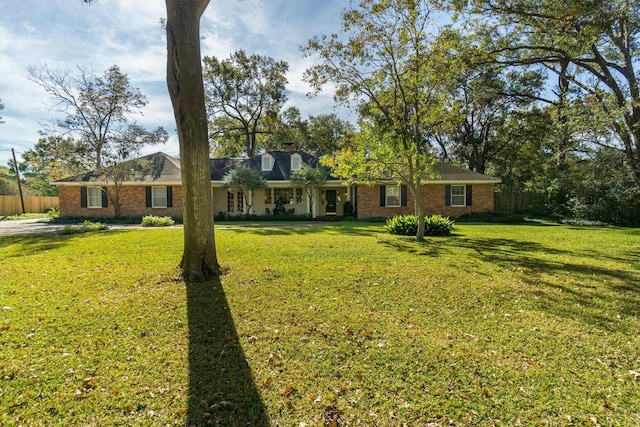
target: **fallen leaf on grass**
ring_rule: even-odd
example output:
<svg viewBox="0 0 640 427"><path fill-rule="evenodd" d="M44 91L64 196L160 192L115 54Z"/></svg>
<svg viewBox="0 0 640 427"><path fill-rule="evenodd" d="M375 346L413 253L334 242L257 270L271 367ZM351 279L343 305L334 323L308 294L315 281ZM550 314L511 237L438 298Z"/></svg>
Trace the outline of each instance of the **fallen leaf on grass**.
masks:
<svg viewBox="0 0 640 427"><path fill-rule="evenodd" d="M325 415L324 426L329 427L336 427L345 421L342 419L343 411L338 408L333 404L329 404L325 409Z"/></svg>
<svg viewBox="0 0 640 427"><path fill-rule="evenodd" d="M296 392L297 392L297 389L292 386L287 386L283 392L283 396L287 397L291 395Z"/></svg>
<svg viewBox="0 0 640 427"><path fill-rule="evenodd" d="M277 355L273 354L270 354L269 359L269 363L273 366L281 366L283 363L283 361L281 357Z"/></svg>
<svg viewBox="0 0 640 427"><path fill-rule="evenodd" d="M93 389L97 385L97 381L95 378L91 377L88 377L83 380L82 386L85 390L89 390Z"/></svg>

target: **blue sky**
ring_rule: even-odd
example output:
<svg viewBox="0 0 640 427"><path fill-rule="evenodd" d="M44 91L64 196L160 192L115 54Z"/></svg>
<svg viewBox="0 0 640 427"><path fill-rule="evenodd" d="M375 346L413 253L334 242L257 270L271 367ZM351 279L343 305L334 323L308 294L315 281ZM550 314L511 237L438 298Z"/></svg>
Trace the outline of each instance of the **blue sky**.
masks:
<svg viewBox="0 0 640 427"><path fill-rule="evenodd" d="M99 0L89 7L79 0L0 0L0 98L6 107L0 113L5 123L0 124L0 165L5 166L11 157L11 148L15 149L18 156L36 143L44 123L50 123L64 116L52 109L52 102L41 87L27 79L27 67L45 64L51 68L72 70L77 66L87 67L100 75L112 65L116 64L147 97L149 102L138 122L149 128L162 126L171 134L167 145L147 148L144 154L160 150L176 156L179 151L172 110L165 83L166 53L165 35L158 21L166 15L164 0ZM350 0L212 0L201 22L202 55L226 58L238 48L289 62L288 87L289 104L300 108L303 117L334 112L334 103L330 91L309 99L306 94L311 89L302 80L302 74L311 63L310 58L303 58L298 48L313 36L340 32L340 12L350 4ZM344 109L338 112L345 119L354 118Z"/></svg>

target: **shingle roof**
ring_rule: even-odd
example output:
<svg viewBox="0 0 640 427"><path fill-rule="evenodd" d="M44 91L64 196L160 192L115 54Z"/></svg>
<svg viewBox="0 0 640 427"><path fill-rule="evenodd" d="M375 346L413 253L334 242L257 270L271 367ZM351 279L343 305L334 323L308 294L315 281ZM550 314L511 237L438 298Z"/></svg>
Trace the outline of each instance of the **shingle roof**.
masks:
<svg viewBox="0 0 640 427"><path fill-rule="evenodd" d="M123 166L129 170L123 182L162 183L170 183L181 182L181 172L180 161L176 158L161 152L157 152L140 158L124 162ZM104 170L99 169L60 180L54 182L54 184L77 183L105 183L105 175Z"/></svg>
<svg viewBox="0 0 640 427"><path fill-rule="evenodd" d="M267 181L289 181L291 176L291 156L297 153L301 158L303 163L313 167L319 166L319 159L312 155L303 151L269 151L268 154L272 156L274 160L273 168L269 171L262 171L262 158L263 154L257 155L248 159L211 159L211 181L222 181L223 177L233 168L241 166L247 166L260 172L261 176Z"/></svg>
<svg viewBox="0 0 640 427"><path fill-rule="evenodd" d="M265 181L289 181L291 177L291 155L297 153L301 158L303 163L313 167L320 167L319 158L303 151L268 151L274 160L273 168L269 171L262 171L262 154L248 159L232 158L210 159L212 181L222 181L223 177L232 169L239 166L248 166L260 172ZM123 163L131 169L123 182L152 183L181 183L181 172L180 161L176 158L160 152ZM438 161L435 165L435 171L439 175L430 182L454 182L465 183L469 182L500 183L499 179L462 168L449 163ZM104 171L96 170L53 182L55 184L105 183ZM326 168L328 175L330 170Z"/></svg>
<svg viewBox="0 0 640 427"><path fill-rule="evenodd" d="M439 161L434 165L435 172L439 175L433 181L462 182L477 182L477 181L498 183L502 180L493 177L465 169L446 162Z"/></svg>

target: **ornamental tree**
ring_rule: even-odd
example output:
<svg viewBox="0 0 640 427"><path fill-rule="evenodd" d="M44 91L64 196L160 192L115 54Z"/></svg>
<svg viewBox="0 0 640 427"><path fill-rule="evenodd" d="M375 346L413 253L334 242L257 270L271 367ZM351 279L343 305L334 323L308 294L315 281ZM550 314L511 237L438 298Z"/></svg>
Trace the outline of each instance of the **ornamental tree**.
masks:
<svg viewBox="0 0 640 427"><path fill-rule="evenodd" d="M448 55L453 38L448 37L445 31L439 38L429 32L436 17L436 11L427 0L362 0L358 7L344 12L342 17L344 34L312 38L304 49L305 55L316 57L316 63L306 71L305 78L317 92L330 82L336 87L335 98L338 102L356 105L359 111L361 132L357 138L351 139L354 144L329 160L338 176L351 180L373 180L385 177L406 185L412 193L419 222L416 239L420 241L424 239L425 223L425 209L421 194L421 184L433 174L434 159L430 151L430 140L449 119L452 108L443 88L451 79L449 73L462 66L455 57Z"/></svg>
<svg viewBox="0 0 640 427"><path fill-rule="evenodd" d="M312 167L306 164L304 164L301 169L292 172L290 179L291 183L302 186L305 190L308 198L310 209L310 216L313 217L313 209L316 198L317 190L325 184L327 177L327 172L322 166Z"/></svg>
<svg viewBox="0 0 640 427"><path fill-rule="evenodd" d="M240 166L229 171L222 179L222 188L228 189L242 193L246 208L245 214L249 214L253 205L253 192L258 189L266 188L267 184L258 171L248 166Z"/></svg>

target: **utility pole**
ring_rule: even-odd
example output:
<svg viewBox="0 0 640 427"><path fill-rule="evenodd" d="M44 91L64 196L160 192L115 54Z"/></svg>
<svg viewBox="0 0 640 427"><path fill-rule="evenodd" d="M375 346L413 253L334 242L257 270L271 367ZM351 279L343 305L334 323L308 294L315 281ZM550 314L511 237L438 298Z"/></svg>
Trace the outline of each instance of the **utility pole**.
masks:
<svg viewBox="0 0 640 427"><path fill-rule="evenodd" d="M16 175L16 179L19 193L22 211L22 214L25 214L25 208L23 195L21 187L20 175L19 174L18 164L16 158L14 149L12 148L11 150L12 152L14 164Z"/></svg>

